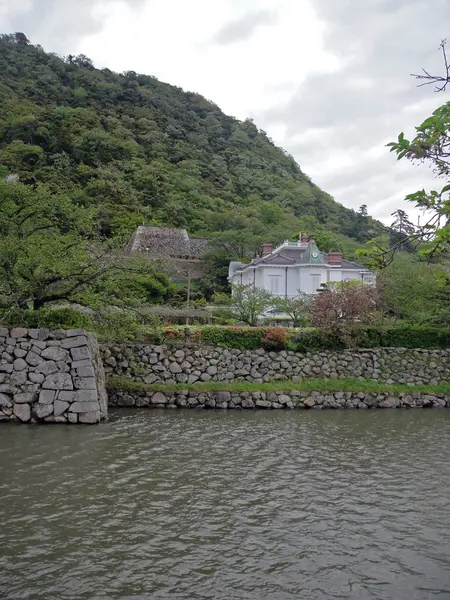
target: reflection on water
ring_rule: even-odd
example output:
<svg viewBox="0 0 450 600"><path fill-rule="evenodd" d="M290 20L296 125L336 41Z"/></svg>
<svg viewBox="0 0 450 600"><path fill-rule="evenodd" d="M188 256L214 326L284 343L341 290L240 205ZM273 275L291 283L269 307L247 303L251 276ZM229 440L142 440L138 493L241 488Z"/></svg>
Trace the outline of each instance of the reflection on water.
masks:
<svg viewBox="0 0 450 600"><path fill-rule="evenodd" d="M0 598L8 600L179 599L251 600L350 599L422 600L450 598L450 411L246 412L144 411L118 411L107 425L87 427L5 425L0 428L0 503L2 514L0 533Z"/></svg>

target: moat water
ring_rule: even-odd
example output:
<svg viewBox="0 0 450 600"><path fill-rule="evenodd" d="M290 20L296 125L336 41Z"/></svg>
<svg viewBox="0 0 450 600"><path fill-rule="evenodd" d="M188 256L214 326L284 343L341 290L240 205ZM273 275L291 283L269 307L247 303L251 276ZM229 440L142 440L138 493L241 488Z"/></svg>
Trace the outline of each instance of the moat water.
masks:
<svg viewBox="0 0 450 600"><path fill-rule="evenodd" d="M0 426L0 599L5 600L263 600L343 599L360 600L432 600L450 598L450 410L239 412L154 411L143 410L113 412L109 423L99 426Z"/></svg>

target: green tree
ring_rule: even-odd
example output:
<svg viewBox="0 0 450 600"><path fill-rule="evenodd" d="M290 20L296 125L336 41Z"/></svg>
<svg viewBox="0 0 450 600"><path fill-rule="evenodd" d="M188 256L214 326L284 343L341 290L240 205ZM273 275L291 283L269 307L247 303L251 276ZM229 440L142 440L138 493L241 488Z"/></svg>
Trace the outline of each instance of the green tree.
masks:
<svg viewBox="0 0 450 600"><path fill-rule="evenodd" d="M450 326L450 286L447 285L448 269L445 265L430 264L404 252L398 252L392 262L377 275L378 301L383 312L397 321L403 321L413 324L426 324L444 326Z"/></svg>
<svg viewBox="0 0 450 600"><path fill-rule="evenodd" d="M56 301L71 301L89 304L89 300L117 305L122 297L122 304L148 301L152 299L164 299L168 293L168 280L155 271L153 266L137 259L125 261L122 252L114 252L111 243L107 245L97 238L93 211L76 205L68 197L51 195L44 187L34 187L0 181L0 304L4 306L37 309Z"/></svg>
<svg viewBox="0 0 450 600"><path fill-rule="evenodd" d="M391 225L390 238L390 242L391 246L397 246L399 250L405 250L411 252L415 249L410 240L411 236L413 236L415 232L415 227L410 221L406 212L401 209L398 209L391 214L394 219Z"/></svg>
<svg viewBox="0 0 450 600"><path fill-rule="evenodd" d="M426 191L423 189L410 194L405 198L424 212L424 220L414 231L409 233L408 237L412 243L419 241L430 243L430 247L423 248L422 253L430 259L437 255L450 255L450 138L448 134L450 127L450 101L438 108L416 128L416 136L410 140L406 138L403 132L398 136L398 140L388 144L392 152L396 152L398 161L405 158L413 162L428 163L434 170L436 177L446 180L445 184L435 190ZM446 69L444 77L431 75L424 70L424 74L415 77L425 79L425 83L438 83L437 91L445 91L449 81L449 70L444 41L441 45Z"/></svg>
<svg viewBox="0 0 450 600"><path fill-rule="evenodd" d="M312 295L304 293L299 291L297 296L292 298L276 298L273 303L274 310L278 313L287 314L292 321L293 327L298 327L310 317L315 297Z"/></svg>
<svg viewBox="0 0 450 600"><path fill-rule="evenodd" d="M263 289L249 285L235 285L232 289L232 293L231 297L221 294L215 295L215 300L216 304L228 306L230 314L233 318L240 322L250 326L256 326L260 318L264 315L267 310L273 306L274 298L271 293Z"/></svg>

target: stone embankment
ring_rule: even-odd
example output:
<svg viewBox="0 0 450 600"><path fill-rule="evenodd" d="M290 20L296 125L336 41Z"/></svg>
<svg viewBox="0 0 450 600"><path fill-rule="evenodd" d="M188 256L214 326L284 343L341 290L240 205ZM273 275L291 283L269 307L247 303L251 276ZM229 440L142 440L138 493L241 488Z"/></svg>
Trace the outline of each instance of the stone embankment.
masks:
<svg viewBox="0 0 450 600"><path fill-rule="evenodd" d="M0 328L0 421L68 423L97 423L107 417L107 401L104 372L96 338L82 330L50 331L46 329Z"/></svg>
<svg viewBox="0 0 450 600"><path fill-rule="evenodd" d="M303 379L358 378L387 383L398 383L412 385L435 385L448 382L450 378L450 350L427 350L421 349L387 348L301 353L287 352L267 352L262 349L247 351L199 346L171 347L132 343L118 343L110 342L101 346L106 373L147 383L183 383L192 384L197 382L220 381L228 382L241 381L260 383L278 380L291 380L295 382Z"/></svg>
<svg viewBox="0 0 450 600"><path fill-rule="evenodd" d="M296 391L262 392L235 392L219 391L213 392L183 391L124 391L110 390L109 395L109 406L129 407L220 409L333 409L354 408L358 409L387 408L442 408L450 406L450 396L446 394L417 392L409 393L382 393L372 394L361 392L342 392L328 393Z"/></svg>

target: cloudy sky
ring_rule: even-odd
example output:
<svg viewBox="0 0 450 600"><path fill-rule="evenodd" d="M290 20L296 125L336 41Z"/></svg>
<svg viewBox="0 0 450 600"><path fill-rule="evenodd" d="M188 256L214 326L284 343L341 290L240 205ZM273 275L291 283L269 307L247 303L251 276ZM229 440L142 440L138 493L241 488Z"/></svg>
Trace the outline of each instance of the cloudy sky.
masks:
<svg viewBox="0 0 450 600"><path fill-rule="evenodd" d="M434 179L429 169L397 162L384 146L403 130L407 135L436 107L448 100L443 94L434 94L431 87L418 88L417 83L409 74L424 68L442 72L442 63L438 50L441 40L450 36L450 0L0 0L0 31L23 31L32 41L61 54L84 53L94 60L96 65L118 71L131 70L154 75L165 81L202 94L216 103L227 113L242 119L250 117L281 146L291 153L309 176L344 205L355 208L367 203L371 215L390 223L391 211L401 206L416 218L417 214L402 202L405 194L424 187L433 187Z"/></svg>

